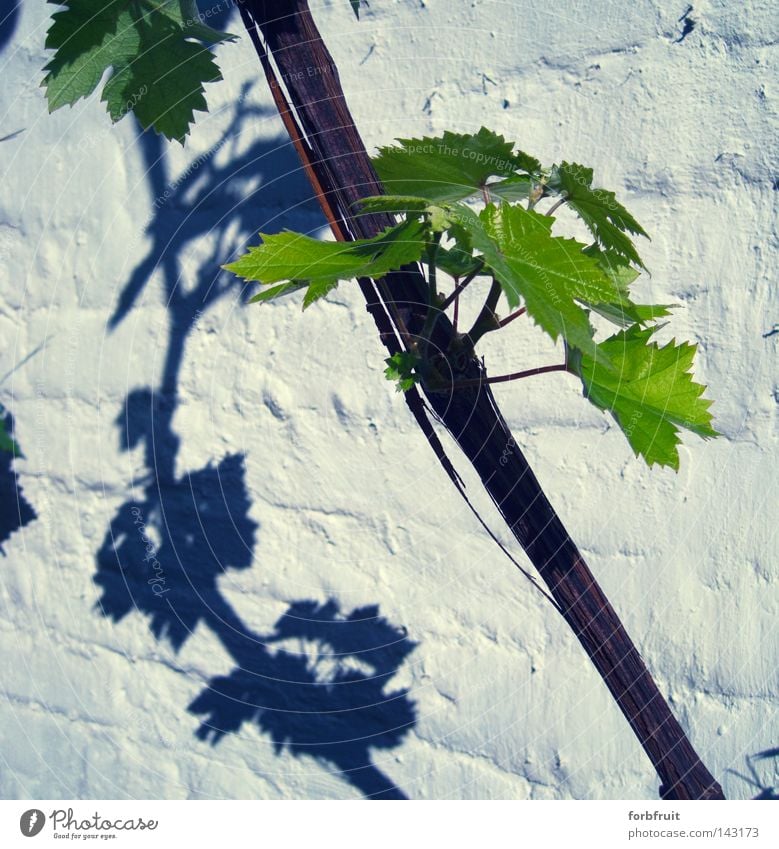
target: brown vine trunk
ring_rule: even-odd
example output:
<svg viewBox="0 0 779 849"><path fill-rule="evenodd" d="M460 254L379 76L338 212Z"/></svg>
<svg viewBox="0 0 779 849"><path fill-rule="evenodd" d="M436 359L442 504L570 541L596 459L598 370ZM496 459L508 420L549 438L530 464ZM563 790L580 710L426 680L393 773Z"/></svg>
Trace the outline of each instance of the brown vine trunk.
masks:
<svg viewBox="0 0 779 849"><path fill-rule="evenodd" d="M596 667L661 778L660 796L667 799L724 799L721 788L703 764L666 703L618 617L552 507L514 439L487 385L455 392L425 392L427 401L467 456L516 537L548 587L561 612ZM341 239L372 236L395 221L383 215L357 216L353 205L362 198L383 192L346 104L334 62L318 32L305 0L240 0L241 13L267 74L277 103L335 233ZM426 285L419 268L411 267L388 277L386 285L359 281L384 342L392 353L399 349L403 335L420 331L426 308ZM416 395L409 394L409 405L441 458L443 453ZM444 315L436 325L436 347L446 351L453 328ZM486 375L477 359L472 359L456 368L458 377L477 379Z"/></svg>

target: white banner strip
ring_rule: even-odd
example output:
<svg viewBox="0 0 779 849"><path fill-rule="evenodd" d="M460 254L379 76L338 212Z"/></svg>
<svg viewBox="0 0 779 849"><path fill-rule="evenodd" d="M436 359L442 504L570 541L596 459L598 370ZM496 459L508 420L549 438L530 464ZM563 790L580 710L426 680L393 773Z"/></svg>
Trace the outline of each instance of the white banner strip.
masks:
<svg viewBox="0 0 779 849"><path fill-rule="evenodd" d="M448 849L513 846L572 847L686 846L779 847L779 809L753 802L712 802L530 801L386 802L381 804L353 801L47 801L0 801L0 846L7 848L69 844L187 849L239 847L288 847L400 849L405 846L444 846Z"/></svg>

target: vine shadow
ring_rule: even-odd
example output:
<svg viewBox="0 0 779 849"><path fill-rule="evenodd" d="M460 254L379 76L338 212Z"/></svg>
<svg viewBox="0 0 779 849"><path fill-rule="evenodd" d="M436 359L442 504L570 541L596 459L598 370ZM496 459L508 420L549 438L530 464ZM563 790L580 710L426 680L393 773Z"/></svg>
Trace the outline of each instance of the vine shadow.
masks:
<svg viewBox="0 0 779 849"><path fill-rule="evenodd" d="M155 204L148 232L153 240L148 255L138 264L123 289L110 324L113 328L125 317L157 271L162 281L170 326L160 386L131 391L117 422L123 452L142 447L145 472L136 483L141 493L123 504L112 520L98 553L94 582L102 591L96 609L115 623L135 611L146 617L153 637L179 651L197 628L206 628L218 639L236 666L226 675L215 675L186 709L201 719L196 738L214 745L247 723L270 736L275 752L312 757L371 799L407 798L372 761L372 751L395 748L416 722L416 709L406 689L390 689L389 682L415 645L403 630L384 620L375 605L344 613L336 601L294 600L268 635L255 632L245 623L220 588L220 578L230 570L248 570L253 564L258 525L249 515L251 501L246 486L243 454L232 454L199 470L177 476L175 466L181 442L172 425L178 402L177 387L188 336L205 311L226 294L241 295L241 282L218 267L259 225L255 211L258 199L271 206L262 194L273 181L253 188L251 175L261 168L264 174L283 175L283 201L278 199L282 221L288 208L322 221L289 145L259 140L243 153L230 152L224 165L218 151L236 147L243 121L262 112L249 104L244 90L234 120L221 140L176 182L170 180L165 152L158 138L144 134L139 139ZM210 235L215 249L194 275L183 274L183 264L192 243Z"/></svg>
<svg viewBox="0 0 779 849"><path fill-rule="evenodd" d="M749 776L732 769L726 771L746 782L753 788L759 790L758 794L752 797L753 800L770 800L779 801L779 786L767 784L760 774L758 766L759 762L773 761L779 766L779 747L776 747L745 756L745 763Z"/></svg>
<svg viewBox="0 0 779 849"><path fill-rule="evenodd" d="M14 466L15 452L0 449L0 554L5 555L3 546L12 534L37 518L37 513L23 495ZM18 26L21 10L21 0L6 0L0 12L0 54L4 51L10 44ZM3 422L5 433L11 435L13 431L13 416L0 404L0 418ZM19 131L0 136L0 142L8 140L18 135Z"/></svg>
<svg viewBox="0 0 779 849"><path fill-rule="evenodd" d="M3 544L18 530L37 518L37 513L22 493L17 474L14 467L14 461L17 455L13 451L7 450L0 450L0 554L5 555ZM9 435L13 435L13 417L0 406L0 416L3 422L5 433Z"/></svg>

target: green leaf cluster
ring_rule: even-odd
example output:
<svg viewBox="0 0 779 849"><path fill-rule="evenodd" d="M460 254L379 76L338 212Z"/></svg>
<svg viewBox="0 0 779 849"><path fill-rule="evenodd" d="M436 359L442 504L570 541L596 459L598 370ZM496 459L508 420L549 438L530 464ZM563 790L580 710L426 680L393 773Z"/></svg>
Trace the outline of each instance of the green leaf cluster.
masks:
<svg viewBox="0 0 779 849"><path fill-rule="evenodd" d="M104 79L101 98L114 123L132 111L144 129L152 128L160 134L183 143L197 111L207 111L204 85L222 79L210 47L220 42L235 39L233 35L212 29L201 22L195 0L65 0L48 0L65 8L53 14L45 45L55 52L48 64L43 82L50 111L74 104L80 99L91 95Z"/></svg>
<svg viewBox="0 0 779 849"><path fill-rule="evenodd" d="M396 391L409 391L418 381L416 370L422 361L419 355L411 351L401 351L384 360L387 366L384 372L386 379L396 383Z"/></svg>
<svg viewBox="0 0 779 849"><path fill-rule="evenodd" d="M482 335L502 327L497 311L502 299L513 316L522 312L565 350L566 369L581 379L585 396L597 407L612 414L634 450L648 462L678 468L679 429L685 428L705 438L716 436L703 387L693 381L691 370L696 346L685 343L660 346L653 340L660 319L669 316L669 305L637 303L630 289L644 267L632 238L647 233L611 192L593 186L593 170L568 161L547 168L500 135L485 128L470 134L446 132L440 136L398 140L398 144L380 149L373 164L389 193L361 201L359 213L389 213L402 219L375 238L345 243L323 242L292 232L262 237L263 243L226 268L264 285L254 301L267 301L305 288L304 307L333 289L340 280L363 277L381 278L409 263L420 262L430 282L428 313L420 342L410 342L408 350L387 359L386 376L405 391L419 381L436 390L436 369L425 357L437 314L454 300L437 292L439 270L454 278L459 291L479 276L491 281L489 293L475 325L466 333L454 333L452 356L472 349ZM592 235L586 244L559 233L556 209L565 205L578 216ZM595 313L618 327L616 334L601 340L591 320Z"/></svg>

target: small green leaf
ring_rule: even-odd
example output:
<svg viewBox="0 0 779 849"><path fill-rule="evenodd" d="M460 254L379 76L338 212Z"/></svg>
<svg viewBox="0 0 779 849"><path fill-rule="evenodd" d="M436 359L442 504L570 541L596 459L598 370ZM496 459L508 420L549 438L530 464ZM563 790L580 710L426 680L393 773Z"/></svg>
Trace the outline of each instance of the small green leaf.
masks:
<svg viewBox="0 0 779 849"><path fill-rule="evenodd" d="M386 378L391 381L396 382L396 391L407 391L413 387L418 381L418 377L414 372L421 361L420 357L415 353L407 351L402 351L394 354L385 360L387 367L384 372Z"/></svg>
<svg viewBox="0 0 779 849"><path fill-rule="evenodd" d="M409 220L387 229L374 238L344 242L321 241L304 235L287 231L274 235L259 234L264 242L259 246L249 248L249 252L236 261L223 267L246 280L257 281L265 285L286 281L285 286L309 287L304 307L334 288L339 281L362 277L379 278L409 263L418 261L425 250L429 230L423 222ZM272 297L278 297L294 289L277 287ZM257 296L251 300L270 299Z"/></svg>
<svg viewBox="0 0 779 849"><path fill-rule="evenodd" d="M674 305L649 305L633 303L629 298L621 302L610 304L605 303L587 304L591 309L616 325L624 328L636 323L643 325L655 321L659 318L670 316Z"/></svg>
<svg viewBox="0 0 779 849"><path fill-rule="evenodd" d="M434 204L424 198L413 196L381 195L368 197L358 201L362 214L377 213L402 214L412 218L424 217L434 234L448 231L448 236L455 240L455 245L449 249L439 246L436 252L436 266L453 277L467 276L479 266L480 260L474 257L470 238L464 228L457 223L457 212L453 215L451 206Z"/></svg>
<svg viewBox="0 0 779 849"><path fill-rule="evenodd" d="M312 283L292 281L266 288L251 298L248 303L262 303L280 299L285 296L306 289L302 306L304 310L337 286L337 283L329 282L316 282Z"/></svg>
<svg viewBox="0 0 779 849"><path fill-rule="evenodd" d="M603 248L611 250L639 266L645 267L632 241L626 233L648 237L645 231L630 213L617 201L614 193L600 188L592 188L593 170L578 164L563 162L554 168L548 185L552 189L564 195L568 204L581 218Z"/></svg>
<svg viewBox="0 0 779 849"><path fill-rule="evenodd" d="M350 0L350 4L358 20L359 20L359 14L360 10L361 0Z"/></svg>
<svg viewBox="0 0 779 849"><path fill-rule="evenodd" d="M273 286L263 290L259 293L250 298L249 303L259 303L272 301L301 290L308 288L308 283L287 282L276 286Z"/></svg>
<svg viewBox="0 0 779 849"><path fill-rule="evenodd" d="M540 175L543 171L541 164L538 160L523 151L517 150L514 154L514 159L518 170L533 175Z"/></svg>
<svg viewBox="0 0 779 849"><path fill-rule="evenodd" d="M512 142L506 141L504 137L482 127L477 134L464 134L445 132L442 136L405 139L397 139L398 146L381 147L373 162L379 176L391 194L424 197L430 201L441 202L461 200L481 191L492 177L511 177L517 171L531 166L540 170L540 165L525 154L514 154Z"/></svg>
<svg viewBox="0 0 779 849"><path fill-rule="evenodd" d="M635 325L598 344L605 357L598 363L585 354L571 358L570 369L581 377L585 396L599 409L609 411L622 429L635 453L642 456L650 466L656 463L679 470L679 428L685 428L705 438L716 437L709 408L712 402L701 397L706 387L694 382L690 372L697 346L689 343L676 344L674 340L661 347L650 340L657 327L643 328Z"/></svg>
<svg viewBox="0 0 779 849"><path fill-rule="evenodd" d="M338 284L337 282L331 282L317 281L312 283L307 287L302 306L304 310L336 288Z"/></svg>

